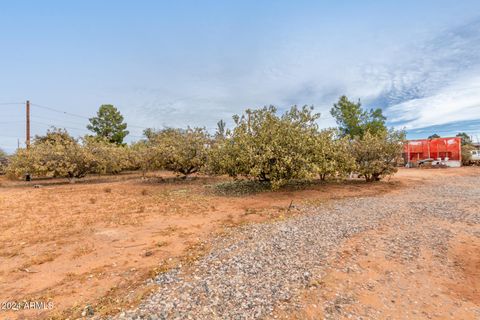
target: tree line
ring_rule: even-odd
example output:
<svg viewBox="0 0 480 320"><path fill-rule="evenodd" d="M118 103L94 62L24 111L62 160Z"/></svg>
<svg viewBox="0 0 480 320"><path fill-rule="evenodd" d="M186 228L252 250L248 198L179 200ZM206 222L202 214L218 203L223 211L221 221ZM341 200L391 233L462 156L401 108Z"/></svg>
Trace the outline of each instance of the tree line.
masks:
<svg viewBox="0 0 480 320"><path fill-rule="evenodd" d="M233 116L234 128L227 129L223 120L219 121L216 133L211 135L203 128L169 128L160 130L146 129L142 140L128 145L122 141L128 133L127 126L119 112L111 105L101 106L96 117L90 119L89 129L96 134L77 139L63 129L51 128L44 136L36 136L28 149L20 147L10 159L5 171L10 178L18 178L28 174L39 177L65 177L71 179L83 177L88 174L116 174L128 170L141 170L145 173L151 170L166 169L185 176L195 173L214 175L226 175L267 182L275 189L294 179L343 179L354 172L368 181L377 181L386 176L396 172L405 136L404 132L387 128L381 109L364 110L359 102L353 102L343 95L332 107L331 114L337 121L338 128L320 129L317 124L320 114L315 112L313 107L307 106L299 107L293 106L282 114L273 106L245 110L242 114Z"/></svg>

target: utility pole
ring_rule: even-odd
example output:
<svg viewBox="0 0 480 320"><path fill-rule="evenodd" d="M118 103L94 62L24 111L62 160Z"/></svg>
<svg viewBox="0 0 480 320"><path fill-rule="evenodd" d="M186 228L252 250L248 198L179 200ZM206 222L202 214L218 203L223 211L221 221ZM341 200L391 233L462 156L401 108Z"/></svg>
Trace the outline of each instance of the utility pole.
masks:
<svg viewBox="0 0 480 320"><path fill-rule="evenodd" d="M26 102L26 147L29 148L30 146L30 102L28 99Z"/></svg>
<svg viewBox="0 0 480 320"><path fill-rule="evenodd" d="M27 150L29 149L30 145L30 102L28 99L26 102L26 146ZM31 181L31 174L26 172L25 181Z"/></svg>

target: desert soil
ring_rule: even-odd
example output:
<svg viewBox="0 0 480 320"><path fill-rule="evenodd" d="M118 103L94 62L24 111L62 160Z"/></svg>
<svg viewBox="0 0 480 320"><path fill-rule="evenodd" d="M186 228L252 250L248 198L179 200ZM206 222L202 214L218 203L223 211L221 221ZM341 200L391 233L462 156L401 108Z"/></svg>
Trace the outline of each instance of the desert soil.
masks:
<svg viewBox="0 0 480 320"><path fill-rule="evenodd" d="M401 189L408 179L396 179L376 184L367 184L358 181L314 185L305 190L286 190L239 196L215 194L210 186L225 181L220 178L197 177L190 181L180 181L167 172L158 172L144 179L136 173L110 177L92 177L71 185L63 180L34 181L30 183L8 181L0 176L0 303L30 301L53 302L53 308L45 310L0 310L0 319L61 319L81 317L82 312L92 310L96 316L114 314L126 309L135 308L141 300L157 290L148 280L182 264L186 267L210 251L211 239L231 233L237 226L285 219L303 213L297 210L288 210L289 204L319 206L336 199L377 195Z"/></svg>
<svg viewBox="0 0 480 320"><path fill-rule="evenodd" d="M480 198L480 170L473 168L460 169L402 170L395 178L403 182L405 187L386 194L354 197L320 203L300 203L294 206L295 216L266 223L261 223L240 227L228 234L215 238L207 254L191 264L177 266L157 276L150 284L155 292L144 300L138 307L119 313L115 319L255 319L259 318L284 319L480 319L480 212L478 202Z"/></svg>

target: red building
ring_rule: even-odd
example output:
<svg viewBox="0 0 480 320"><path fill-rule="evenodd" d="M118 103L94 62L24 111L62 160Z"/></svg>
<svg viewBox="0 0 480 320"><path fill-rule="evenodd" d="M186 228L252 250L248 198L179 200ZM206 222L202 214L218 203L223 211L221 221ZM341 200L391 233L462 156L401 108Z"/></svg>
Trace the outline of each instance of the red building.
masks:
<svg viewBox="0 0 480 320"><path fill-rule="evenodd" d="M405 143L404 148L404 158L406 162L415 164L422 160L430 159L450 166L456 167L461 165L461 137L450 137L448 138L422 139L418 140L410 140Z"/></svg>

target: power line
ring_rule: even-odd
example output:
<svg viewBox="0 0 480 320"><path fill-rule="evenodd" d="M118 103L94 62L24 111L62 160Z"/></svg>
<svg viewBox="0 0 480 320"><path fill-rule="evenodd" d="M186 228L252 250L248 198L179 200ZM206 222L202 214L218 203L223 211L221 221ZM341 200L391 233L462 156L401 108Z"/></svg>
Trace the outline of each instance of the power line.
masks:
<svg viewBox="0 0 480 320"><path fill-rule="evenodd" d="M55 112L60 113L67 115L84 119L89 119L88 117L72 113L68 112L58 109L47 106L41 105L35 103L31 103L31 105L36 107L48 110Z"/></svg>
<svg viewBox="0 0 480 320"><path fill-rule="evenodd" d="M5 103L0 103L0 105L24 105L24 102L3 102Z"/></svg>
<svg viewBox="0 0 480 320"><path fill-rule="evenodd" d="M31 103L32 106L37 106L35 107L41 108L55 112L79 118L90 120L90 118L85 116L68 112L61 110L60 109L34 103ZM128 121L126 126L134 128L147 129L143 126L128 124Z"/></svg>
<svg viewBox="0 0 480 320"><path fill-rule="evenodd" d="M68 122L77 125L83 126L86 123L72 120L68 120L57 118L56 114L54 117L48 117L48 118L35 115L36 120L37 119L41 119L49 121L64 122ZM23 118L26 116L22 115L17 115L13 116L8 116L2 117L2 121L3 119L7 119L9 121L13 122L22 121L18 119L25 119ZM24 120L22 120L23 123Z"/></svg>
<svg viewBox="0 0 480 320"><path fill-rule="evenodd" d="M13 138L17 139L20 137L16 136L2 135L0 135L0 137L5 138Z"/></svg>
<svg viewBox="0 0 480 320"><path fill-rule="evenodd" d="M68 129L84 131L89 131L85 128L86 129L80 128L72 127L60 125L59 127L65 128ZM32 121L32 123L43 125L50 127L56 127L55 125L42 122L36 121Z"/></svg>
<svg viewBox="0 0 480 320"><path fill-rule="evenodd" d="M0 124L5 124L18 123L22 123L25 121L21 120L17 120L19 121L4 121L0 122Z"/></svg>
<svg viewBox="0 0 480 320"><path fill-rule="evenodd" d="M85 116L73 113L68 112L55 108L48 106L38 104L34 103L30 103L30 105L38 108L47 110L61 114L89 120L89 118ZM71 130L76 130L84 133L88 133L90 131L86 128L81 128L70 126L66 126L62 124L58 125L51 123L47 123L39 121L33 120L32 123L49 127L59 127ZM35 119L41 119L49 121L60 122L67 122L79 125L85 125L78 122L67 120L54 119L42 117L35 117ZM0 122L0 124L4 124L19 123L24 121L16 120L10 121L4 121ZM13 105L11 104L20 105L24 105L24 103L4 102L6 103L0 103L0 105ZM130 127L143 129L147 129L143 126L127 125ZM145 138L142 136L129 134L130 137L137 138ZM2 136L8 138L19 138L12 136Z"/></svg>
<svg viewBox="0 0 480 320"><path fill-rule="evenodd" d="M61 125L57 127L73 130L75 130L82 131L86 133L89 133L89 130L85 128L79 128L67 126L63 126ZM43 125L50 127L56 127L55 125L50 124L42 122L34 121L31 123ZM133 135L129 134L130 137L139 138L144 138L144 136Z"/></svg>
<svg viewBox="0 0 480 320"><path fill-rule="evenodd" d="M37 119L49 121L59 122L64 123L62 122L67 122L71 124L82 126L86 125L84 124L86 123L75 122L77 121L66 120L60 119L48 118L35 116L35 119Z"/></svg>

